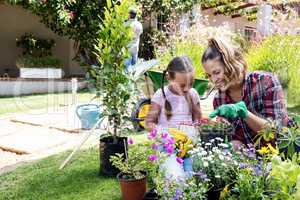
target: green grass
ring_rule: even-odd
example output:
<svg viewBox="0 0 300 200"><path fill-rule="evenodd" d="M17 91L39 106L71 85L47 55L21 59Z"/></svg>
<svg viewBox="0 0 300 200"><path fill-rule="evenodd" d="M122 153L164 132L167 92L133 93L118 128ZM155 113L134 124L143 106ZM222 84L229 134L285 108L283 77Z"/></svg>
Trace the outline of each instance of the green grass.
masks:
<svg viewBox="0 0 300 200"><path fill-rule="evenodd" d="M72 94L70 93L61 93L59 94L45 94L31 95L16 97L1 97L0 100L0 115L1 115L9 113L15 113L26 112L30 110L37 109L46 109L50 107L58 107L64 105L70 104L72 101ZM86 103L90 101L90 99L94 97L94 95L90 93L85 92L81 92L77 94L77 103Z"/></svg>
<svg viewBox="0 0 300 200"><path fill-rule="evenodd" d="M46 158L37 162L20 167L11 173L5 174L0 177L0 200L46 200L50 199L61 200L81 199L86 200L119 200L121 197L118 181L114 177L108 178L110 177L99 176L99 156L97 147L81 151L76 157L76 160L61 171L58 168L61 162L65 159L69 152L64 153Z"/></svg>

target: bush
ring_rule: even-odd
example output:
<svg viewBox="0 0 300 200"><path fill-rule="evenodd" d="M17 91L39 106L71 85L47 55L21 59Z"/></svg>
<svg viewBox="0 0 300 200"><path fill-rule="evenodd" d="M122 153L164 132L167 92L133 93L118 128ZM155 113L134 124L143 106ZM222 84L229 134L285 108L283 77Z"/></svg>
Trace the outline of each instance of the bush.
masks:
<svg viewBox="0 0 300 200"><path fill-rule="evenodd" d="M28 55L24 56L20 56L16 61L16 66L19 68L60 68L63 66L61 61L57 58L52 56L40 57L35 57Z"/></svg>
<svg viewBox="0 0 300 200"><path fill-rule="evenodd" d="M251 48L246 56L250 71L255 70L259 70L272 72L276 74L281 82L283 87L288 89L288 101L291 102L296 103L300 102L300 97L299 99L300 91L299 85L300 83L299 77L300 57L300 36L273 36L268 38L264 41L258 46L254 46Z"/></svg>

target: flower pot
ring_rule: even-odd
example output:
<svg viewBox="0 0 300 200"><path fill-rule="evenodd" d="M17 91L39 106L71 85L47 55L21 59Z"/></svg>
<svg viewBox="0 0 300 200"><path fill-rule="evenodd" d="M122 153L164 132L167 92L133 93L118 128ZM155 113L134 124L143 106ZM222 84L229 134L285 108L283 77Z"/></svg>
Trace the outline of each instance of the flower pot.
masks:
<svg viewBox="0 0 300 200"><path fill-rule="evenodd" d="M62 69L60 68L20 68L20 77L23 78L62 78Z"/></svg>
<svg viewBox="0 0 300 200"><path fill-rule="evenodd" d="M126 150L127 148L127 138L125 137L117 137L117 143L113 143L113 137L111 136L109 137L102 138L101 137L99 146L100 156L100 174L106 175L113 176L117 175L120 171L112 165L110 161L109 162L110 156L117 154L115 153L123 153L125 159L125 146L123 145L126 145Z"/></svg>
<svg viewBox="0 0 300 200"><path fill-rule="evenodd" d="M204 142L208 142L212 139L216 138L217 137L222 138L222 139L230 141L234 132L234 130L231 126L226 128L221 129L213 128L200 128L201 138L202 141Z"/></svg>
<svg viewBox="0 0 300 200"><path fill-rule="evenodd" d="M220 199L220 194L222 190L223 189L215 189L214 188L210 189L209 191L207 191L206 195L207 193L207 200L216 200Z"/></svg>
<svg viewBox="0 0 300 200"><path fill-rule="evenodd" d="M159 197L157 190L154 188L151 189L145 193L143 200L158 200L160 199L160 195Z"/></svg>
<svg viewBox="0 0 300 200"><path fill-rule="evenodd" d="M123 200L143 200L144 196L146 192L147 185L147 181L146 176L147 178L147 173L145 172L144 174L146 175L142 178L137 180L135 179L127 179L125 174L121 172L117 175L117 178L119 181L121 189L122 197Z"/></svg>

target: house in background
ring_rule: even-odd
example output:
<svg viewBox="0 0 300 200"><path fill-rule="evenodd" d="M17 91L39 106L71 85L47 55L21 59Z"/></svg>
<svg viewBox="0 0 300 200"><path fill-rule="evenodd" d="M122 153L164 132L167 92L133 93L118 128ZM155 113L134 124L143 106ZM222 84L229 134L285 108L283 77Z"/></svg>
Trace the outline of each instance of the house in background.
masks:
<svg viewBox="0 0 300 200"><path fill-rule="evenodd" d="M256 38L258 34L262 36L268 36L277 33L293 35L300 35L300 1L290 1L287 3L278 3L278 1L267 1L249 0L242 2L236 3L232 3L233 5L230 12L226 11L225 5L221 5L216 7L210 8L204 8L200 11L202 16L206 16L209 26L216 26L227 25L232 31L240 33L245 36L246 39L251 40ZM293 11L294 16L288 19L283 19L279 21L275 21L271 16L276 12L283 16L287 16L289 11Z"/></svg>
<svg viewBox="0 0 300 200"><path fill-rule="evenodd" d="M84 76L85 72L79 65L76 61L73 60L75 54L73 48L74 41L68 39L57 35L48 28L42 23L40 21L39 17L34 15L30 12L26 10L19 6L13 6L5 4L0 4L0 78L5 74L3 73L8 73L9 77L15 78L19 77L19 70L16 66L16 58L22 54L22 49L16 46L16 38L19 38L26 33L33 33L37 37L47 39L55 39L56 46L52 50L53 55L59 58L63 63L64 78L77 76Z"/></svg>
<svg viewBox="0 0 300 200"><path fill-rule="evenodd" d="M26 94L43 93L53 93L70 91L74 91L74 88L80 89L86 87L86 84L83 79L76 80L70 78L75 77L79 78L85 76L85 72L81 66L77 62L73 60L75 53L73 47L74 41L68 39L57 35L44 25L37 16L19 6L14 6L0 3L0 88L1 86L0 96L17 96ZM22 49L16 46L16 38L19 38L26 33L31 33L38 38L47 39L53 39L56 44L51 51L53 55L61 60L63 65L63 77L58 79L32 78L20 78L20 69L16 67L16 58L22 54Z"/></svg>

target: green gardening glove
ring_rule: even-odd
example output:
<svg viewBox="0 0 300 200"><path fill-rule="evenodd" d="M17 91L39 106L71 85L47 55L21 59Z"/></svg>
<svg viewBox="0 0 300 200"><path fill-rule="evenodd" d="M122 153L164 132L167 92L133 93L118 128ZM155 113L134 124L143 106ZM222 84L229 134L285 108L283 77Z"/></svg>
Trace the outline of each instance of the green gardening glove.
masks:
<svg viewBox="0 0 300 200"><path fill-rule="evenodd" d="M213 117L220 116L229 119L231 119L239 117L243 118L243 119L247 117L248 115L248 111L246 106L243 100L239 102L234 104L225 104L220 106L212 112L209 116L211 118L215 118Z"/></svg>

